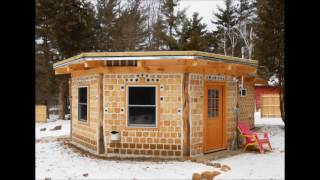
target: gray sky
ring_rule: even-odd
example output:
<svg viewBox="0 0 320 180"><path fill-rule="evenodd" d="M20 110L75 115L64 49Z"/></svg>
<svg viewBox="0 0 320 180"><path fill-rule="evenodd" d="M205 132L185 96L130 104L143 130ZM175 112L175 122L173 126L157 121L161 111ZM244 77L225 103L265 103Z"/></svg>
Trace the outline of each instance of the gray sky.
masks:
<svg viewBox="0 0 320 180"><path fill-rule="evenodd" d="M179 3L179 9L187 8L187 10L186 12L188 17L191 18L193 13L194 12L198 12L201 17L203 17L203 23L207 24L207 30L211 30L215 29L215 26L211 23L211 19L212 21L214 17L213 15L213 11L217 12L217 5L218 5L222 8L224 8L224 0L180 0ZM96 0L87 0L90 1L94 4L96 4Z"/></svg>
<svg viewBox="0 0 320 180"><path fill-rule="evenodd" d="M187 12L187 15L190 19L192 16L193 12L198 12L201 17L203 17L203 18L202 22L206 24L207 24L207 30L212 30L216 27L211 23L211 19L212 21L214 17L213 15L213 11L216 12L217 12L217 5L221 7L222 8L224 8L224 0L181 0L179 3L181 9L186 8L188 8L186 14Z"/></svg>

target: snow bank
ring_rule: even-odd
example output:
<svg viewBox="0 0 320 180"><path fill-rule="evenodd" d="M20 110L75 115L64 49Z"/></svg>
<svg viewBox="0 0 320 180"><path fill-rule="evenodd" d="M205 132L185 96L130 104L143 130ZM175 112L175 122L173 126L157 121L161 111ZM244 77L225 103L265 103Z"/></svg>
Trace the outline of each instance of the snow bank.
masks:
<svg viewBox="0 0 320 180"><path fill-rule="evenodd" d="M212 171L213 167L198 163L173 161L163 162L150 162L130 161L126 160L118 161L94 159L87 157L83 157L69 149L65 149L57 142L51 142L47 143L37 143L36 150L36 179L44 179L45 177L49 177L53 179L69 179L67 178L76 179L191 179L193 172ZM82 175L86 173L88 174L87 178Z"/></svg>
<svg viewBox="0 0 320 180"><path fill-rule="evenodd" d="M193 172L199 172L217 170L213 167L188 161L182 162L177 161L159 162L127 161L120 161L96 159L82 156L71 149L66 149L57 141L49 141L51 142L36 143L36 179L43 179L47 177L54 179L191 179ZM220 174L214 178L217 179L284 179L284 124L280 118L260 118L259 114L256 114L256 128L262 131L268 131L270 134L270 138L273 151L262 154L257 152L247 151L239 155L214 161L229 165L231 170ZM56 121L45 123L36 123L36 138L66 136L70 134L70 120L56 120ZM55 131L48 131L57 125L61 125L63 129ZM48 129L45 132L39 130L44 127ZM88 173L87 178L82 175Z"/></svg>
<svg viewBox="0 0 320 180"><path fill-rule="evenodd" d="M48 122L52 122L58 120L59 115L55 114L49 114L49 119L47 119Z"/></svg>
<svg viewBox="0 0 320 180"><path fill-rule="evenodd" d="M223 173L214 179L269 179L284 179L284 124L281 118L260 118L260 116L257 112L255 115L255 125L259 131L265 131L269 132L271 144L273 149L272 153L268 151L264 153L266 154L261 154L257 152L247 151L243 154L228 158L220 159L220 162L229 165L232 169L230 171ZM266 150L268 147L266 145Z"/></svg>
<svg viewBox="0 0 320 180"><path fill-rule="evenodd" d="M261 118L261 112L255 112L254 116L255 120L255 125L257 126L261 126L259 127L263 126L278 125L284 126L284 123L281 118Z"/></svg>
<svg viewBox="0 0 320 180"><path fill-rule="evenodd" d="M36 123L36 130L35 135L36 133L36 139L38 139L46 137L54 137L65 136L69 136L70 134L70 120L52 120L51 122L45 123ZM60 130L51 131L49 130L53 128L58 125L60 125L62 126ZM41 128L46 128L46 130L44 131L40 131Z"/></svg>

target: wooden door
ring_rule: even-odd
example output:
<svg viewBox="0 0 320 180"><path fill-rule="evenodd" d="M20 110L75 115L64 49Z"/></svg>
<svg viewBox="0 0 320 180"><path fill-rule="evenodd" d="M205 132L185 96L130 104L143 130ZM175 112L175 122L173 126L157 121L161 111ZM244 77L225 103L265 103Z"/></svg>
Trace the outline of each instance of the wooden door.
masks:
<svg viewBox="0 0 320 180"><path fill-rule="evenodd" d="M215 85L207 85L205 89L205 107L204 122L205 120L204 127L204 142L204 151L207 152L217 150L223 148L223 94L223 86Z"/></svg>

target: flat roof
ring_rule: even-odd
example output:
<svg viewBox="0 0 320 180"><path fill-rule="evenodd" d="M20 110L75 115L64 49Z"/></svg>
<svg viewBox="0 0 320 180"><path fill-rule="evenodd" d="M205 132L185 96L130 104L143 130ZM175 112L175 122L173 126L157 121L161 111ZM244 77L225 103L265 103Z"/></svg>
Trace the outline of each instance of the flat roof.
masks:
<svg viewBox="0 0 320 180"><path fill-rule="evenodd" d="M256 60L244 59L237 57L227 56L213 53L198 51L131 51L129 52L84 52L80 54L66 59L53 64L54 68L62 67L69 64L73 64L78 63L84 61L96 61L103 60L101 61L116 60L152 60L173 59L192 59L196 60L199 59L213 61L220 61L228 63L239 64L243 64L257 67L258 63Z"/></svg>

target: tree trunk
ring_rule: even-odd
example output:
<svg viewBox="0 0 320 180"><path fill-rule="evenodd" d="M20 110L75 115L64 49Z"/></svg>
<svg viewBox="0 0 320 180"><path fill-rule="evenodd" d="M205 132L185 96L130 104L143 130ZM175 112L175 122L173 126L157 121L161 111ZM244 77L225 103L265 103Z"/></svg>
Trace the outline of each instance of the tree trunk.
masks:
<svg viewBox="0 0 320 180"><path fill-rule="evenodd" d="M233 40L232 41L232 55L230 56L234 56L234 45L235 47Z"/></svg>
<svg viewBox="0 0 320 180"><path fill-rule="evenodd" d="M188 90L189 84L189 73L184 73L183 76L183 156L190 156L190 130L189 113L189 94Z"/></svg>
<svg viewBox="0 0 320 180"><path fill-rule="evenodd" d="M253 29L251 26L249 37L249 59L253 58L252 57L253 45Z"/></svg>
<svg viewBox="0 0 320 180"><path fill-rule="evenodd" d="M248 58L251 59L252 57L252 49L253 47L251 42L248 50Z"/></svg>
<svg viewBox="0 0 320 180"><path fill-rule="evenodd" d="M103 104L103 75L101 72L99 75L99 94L99 106L98 104L99 110L98 108L99 114L99 122L97 123L98 137L97 148L98 154L102 154L105 153L105 146L103 134L104 134L103 123L103 115L104 111Z"/></svg>
<svg viewBox="0 0 320 180"><path fill-rule="evenodd" d="M284 99L284 95L285 97L284 90L284 85L282 76L279 76L280 94L279 92L280 96L280 109L281 117L284 123L285 123L285 114Z"/></svg>
<svg viewBox="0 0 320 180"><path fill-rule="evenodd" d="M65 119L66 109L67 105L68 85L68 80L69 79L65 78L61 80L59 84L59 94L58 101L59 115L59 119Z"/></svg>
<svg viewBox="0 0 320 180"><path fill-rule="evenodd" d="M224 55L227 55L226 46L226 33L224 29Z"/></svg>

